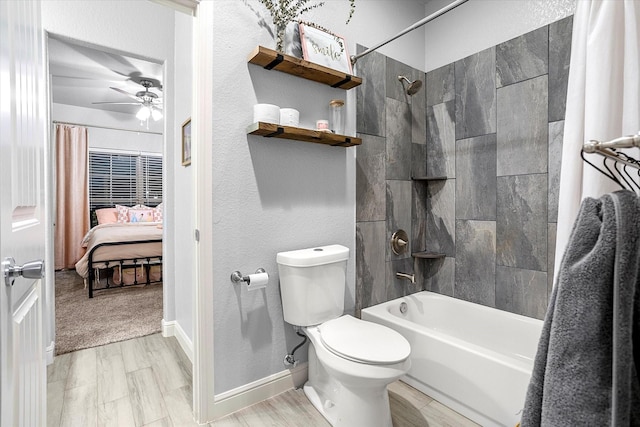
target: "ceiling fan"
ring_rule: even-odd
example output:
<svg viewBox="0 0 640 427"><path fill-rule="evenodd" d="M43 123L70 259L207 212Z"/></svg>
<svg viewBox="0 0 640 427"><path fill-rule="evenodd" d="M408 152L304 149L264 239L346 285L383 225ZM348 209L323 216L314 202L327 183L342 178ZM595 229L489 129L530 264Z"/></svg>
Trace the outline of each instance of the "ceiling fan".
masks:
<svg viewBox="0 0 640 427"><path fill-rule="evenodd" d="M112 89L136 101L137 102L93 102L93 104L127 105L140 105L140 108L136 114L136 117L141 121L149 120L150 116L154 121L158 121L163 117L162 110L163 107L161 98L155 93L150 91L149 89L156 86L152 80L141 78L138 83L145 88L143 91L139 91L135 95L116 87L109 87Z"/></svg>

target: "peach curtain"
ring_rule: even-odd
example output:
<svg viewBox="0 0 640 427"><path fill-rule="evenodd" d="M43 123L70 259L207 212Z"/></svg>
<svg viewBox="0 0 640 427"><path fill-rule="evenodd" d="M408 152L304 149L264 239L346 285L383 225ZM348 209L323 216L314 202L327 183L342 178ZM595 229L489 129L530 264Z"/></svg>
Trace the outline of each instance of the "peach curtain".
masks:
<svg viewBox="0 0 640 427"><path fill-rule="evenodd" d="M84 255L85 249L81 247L81 241L90 227L89 218L88 175L88 135L87 128L77 126L58 124L56 128L56 214L54 247L55 245L55 269L61 269L74 268L76 262Z"/></svg>

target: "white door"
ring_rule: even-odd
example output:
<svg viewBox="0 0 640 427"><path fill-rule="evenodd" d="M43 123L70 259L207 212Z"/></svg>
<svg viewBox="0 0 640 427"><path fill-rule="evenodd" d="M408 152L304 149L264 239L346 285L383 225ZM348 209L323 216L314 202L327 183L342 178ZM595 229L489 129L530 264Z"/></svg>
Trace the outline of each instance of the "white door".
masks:
<svg viewBox="0 0 640 427"><path fill-rule="evenodd" d="M40 5L38 1L0 0L0 255L3 276L0 280L0 427L27 426L42 426L46 424L46 371L42 333L43 328L41 264L29 262L44 259L45 230L44 211L43 159L46 137L45 76L43 36L40 20ZM5 270L10 270L9 263L4 261L10 257L14 258L18 267L11 269L17 277L5 280ZM24 267L21 276L19 267Z"/></svg>

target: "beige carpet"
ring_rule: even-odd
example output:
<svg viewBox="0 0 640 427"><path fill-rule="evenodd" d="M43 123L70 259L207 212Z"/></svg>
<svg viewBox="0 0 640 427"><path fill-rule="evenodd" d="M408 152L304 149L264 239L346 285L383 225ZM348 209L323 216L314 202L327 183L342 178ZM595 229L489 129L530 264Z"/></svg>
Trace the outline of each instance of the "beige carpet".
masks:
<svg viewBox="0 0 640 427"><path fill-rule="evenodd" d="M55 300L56 322L56 354L64 354L69 352L156 333L161 330L162 310L162 283L154 284L148 286L113 289L94 293L94 298L88 299L88 290L84 288L83 279L73 270L56 272Z"/></svg>

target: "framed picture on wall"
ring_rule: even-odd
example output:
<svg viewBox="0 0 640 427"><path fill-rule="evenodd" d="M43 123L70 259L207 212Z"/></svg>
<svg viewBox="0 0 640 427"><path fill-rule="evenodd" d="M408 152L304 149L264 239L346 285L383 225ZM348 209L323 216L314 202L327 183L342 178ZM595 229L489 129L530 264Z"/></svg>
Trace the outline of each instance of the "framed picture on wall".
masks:
<svg viewBox="0 0 640 427"><path fill-rule="evenodd" d="M348 55L346 43L343 37L333 34L300 22L299 27L300 39L302 44L303 58L308 61L352 75L352 69L349 55Z"/></svg>
<svg viewBox="0 0 640 427"><path fill-rule="evenodd" d="M185 121L182 125L182 166L189 166L191 163L191 118Z"/></svg>

